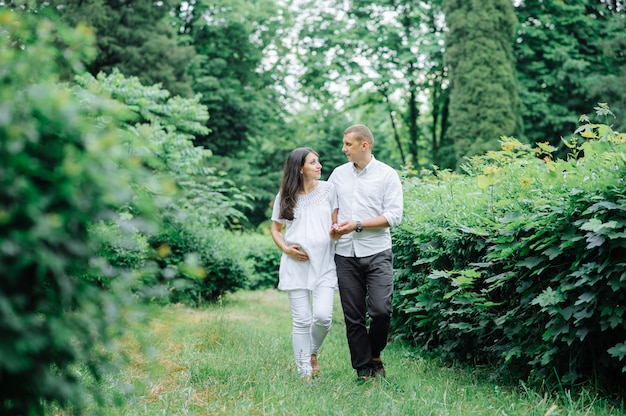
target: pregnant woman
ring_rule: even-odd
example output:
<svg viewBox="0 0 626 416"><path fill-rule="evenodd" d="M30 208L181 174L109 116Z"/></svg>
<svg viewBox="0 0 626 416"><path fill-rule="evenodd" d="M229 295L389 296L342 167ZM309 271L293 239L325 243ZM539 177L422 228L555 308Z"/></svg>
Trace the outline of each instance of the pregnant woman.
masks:
<svg viewBox="0 0 626 416"><path fill-rule="evenodd" d="M292 344L299 377L307 380L319 374L318 353L331 327L334 293L337 287L337 278L334 260L334 241L329 234L337 215L337 198L334 185L320 180L322 167L318 153L309 148L297 148L290 153L285 164L279 191L273 205L271 233L273 240L283 253L280 264L278 289L287 292L291 308L292 318Z"/></svg>

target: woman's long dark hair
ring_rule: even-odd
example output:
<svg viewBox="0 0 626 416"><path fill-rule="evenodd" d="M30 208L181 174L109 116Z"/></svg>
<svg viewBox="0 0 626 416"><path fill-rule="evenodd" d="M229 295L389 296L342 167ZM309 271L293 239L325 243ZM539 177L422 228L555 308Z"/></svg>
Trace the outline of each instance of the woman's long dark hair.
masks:
<svg viewBox="0 0 626 416"><path fill-rule="evenodd" d="M301 169L304 165L306 157L311 153L320 156L313 149L306 147L302 147L293 150L289 155L285 163L280 188L280 217L289 220L294 220L294 212L297 201L298 195L301 191L303 186L303 181Z"/></svg>

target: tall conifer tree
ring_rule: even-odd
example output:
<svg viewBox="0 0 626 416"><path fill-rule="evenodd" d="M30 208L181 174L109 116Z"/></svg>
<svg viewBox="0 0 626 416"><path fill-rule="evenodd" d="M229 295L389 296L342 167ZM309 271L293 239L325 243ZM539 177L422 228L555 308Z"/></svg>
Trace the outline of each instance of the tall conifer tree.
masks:
<svg viewBox="0 0 626 416"><path fill-rule="evenodd" d="M448 69L451 86L450 95L449 118L450 126L448 132L450 139L453 140L457 162L461 163L464 157L480 154L497 148L499 138L503 135L513 135L520 124L518 120L518 87L514 70L514 60L512 51L517 20L511 0L443 0L443 6L449 31L446 38L445 63Z"/></svg>

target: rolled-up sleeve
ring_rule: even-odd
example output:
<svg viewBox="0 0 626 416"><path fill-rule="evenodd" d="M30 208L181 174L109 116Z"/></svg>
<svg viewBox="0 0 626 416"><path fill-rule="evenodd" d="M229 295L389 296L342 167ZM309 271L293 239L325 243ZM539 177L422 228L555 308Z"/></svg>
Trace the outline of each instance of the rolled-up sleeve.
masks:
<svg viewBox="0 0 626 416"><path fill-rule="evenodd" d="M400 225L403 214L403 195L401 182L398 175L394 170L388 173L388 179L386 180L384 192L385 192L384 199L383 215L391 227L394 227Z"/></svg>

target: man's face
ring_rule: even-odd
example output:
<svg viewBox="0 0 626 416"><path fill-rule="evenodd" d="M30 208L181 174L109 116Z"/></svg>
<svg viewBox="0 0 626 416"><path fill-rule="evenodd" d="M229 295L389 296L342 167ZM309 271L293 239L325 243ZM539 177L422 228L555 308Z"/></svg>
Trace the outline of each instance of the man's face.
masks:
<svg viewBox="0 0 626 416"><path fill-rule="evenodd" d="M355 135L351 133L343 136L343 142L342 151L350 162L354 162L354 161L359 159L359 156L363 153L362 144L353 136Z"/></svg>

